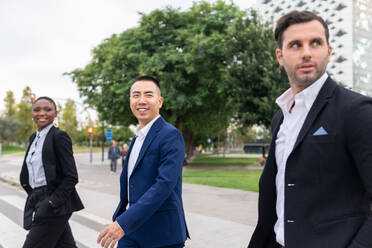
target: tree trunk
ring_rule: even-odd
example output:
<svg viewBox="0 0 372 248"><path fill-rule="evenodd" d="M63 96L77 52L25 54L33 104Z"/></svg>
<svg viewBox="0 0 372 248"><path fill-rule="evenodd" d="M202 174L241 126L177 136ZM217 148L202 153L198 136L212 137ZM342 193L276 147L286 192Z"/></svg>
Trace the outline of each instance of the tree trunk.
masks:
<svg viewBox="0 0 372 248"><path fill-rule="evenodd" d="M193 133L188 129L184 131L186 131L186 137L187 137L185 141L186 148L187 160L190 160L193 154L194 150L195 144L194 145L195 142L193 138Z"/></svg>
<svg viewBox="0 0 372 248"><path fill-rule="evenodd" d="M177 127L182 133L184 139L186 152L186 159L189 161L193 154L195 144L194 144L195 142L193 138L193 134L190 129L186 128L188 127L183 127L182 122L178 122Z"/></svg>

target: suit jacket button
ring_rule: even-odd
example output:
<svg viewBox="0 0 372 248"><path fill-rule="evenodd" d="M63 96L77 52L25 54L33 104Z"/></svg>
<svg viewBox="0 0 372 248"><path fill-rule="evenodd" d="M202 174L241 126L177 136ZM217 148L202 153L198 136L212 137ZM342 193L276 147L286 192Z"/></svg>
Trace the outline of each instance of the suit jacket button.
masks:
<svg viewBox="0 0 372 248"><path fill-rule="evenodd" d="M289 220L288 218L287 223L294 223L296 221L292 220Z"/></svg>
<svg viewBox="0 0 372 248"><path fill-rule="evenodd" d="M289 184L291 183L287 184L289 188L290 187L294 187L296 185L294 184Z"/></svg>

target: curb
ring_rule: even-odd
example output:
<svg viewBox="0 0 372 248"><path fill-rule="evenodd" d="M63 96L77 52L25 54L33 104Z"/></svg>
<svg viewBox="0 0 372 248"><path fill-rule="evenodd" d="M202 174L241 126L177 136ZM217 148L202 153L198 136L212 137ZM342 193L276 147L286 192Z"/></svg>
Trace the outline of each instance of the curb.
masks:
<svg viewBox="0 0 372 248"><path fill-rule="evenodd" d="M17 187L18 188L22 188L20 184L21 183L15 182L13 181L0 176L0 180L1 182L9 184L11 186Z"/></svg>

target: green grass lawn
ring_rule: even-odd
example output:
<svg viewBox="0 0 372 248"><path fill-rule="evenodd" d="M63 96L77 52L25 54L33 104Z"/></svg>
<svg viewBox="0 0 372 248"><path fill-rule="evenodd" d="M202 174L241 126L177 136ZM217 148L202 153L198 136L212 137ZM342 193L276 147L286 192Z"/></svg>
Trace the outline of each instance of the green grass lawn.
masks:
<svg viewBox="0 0 372 248"><path fill-rule="evenodd" d="M258 183L262 170L234 170L228 171L216 170L211 171L187 171L183 172L183 182L187 183L207 185L211 186L227 188L240 189L242 190L258 192Z"/></svg>
<svg viewBox="0 0 372 248"><path fill-rule="evenodd" d="M20 147L14 146L13 146L6 145L2 147L2 154L8 154L20 152L25 152L25 149Z"/></svg>
<svg viewBox="0 0 372 248"><path fill-rule="evenodd" d="M213 156L205 154L198 154L189 165L192 166L241 166L254 165L258 165L258 158L236 158L224 157L221 155L218 157Z"/></svg>

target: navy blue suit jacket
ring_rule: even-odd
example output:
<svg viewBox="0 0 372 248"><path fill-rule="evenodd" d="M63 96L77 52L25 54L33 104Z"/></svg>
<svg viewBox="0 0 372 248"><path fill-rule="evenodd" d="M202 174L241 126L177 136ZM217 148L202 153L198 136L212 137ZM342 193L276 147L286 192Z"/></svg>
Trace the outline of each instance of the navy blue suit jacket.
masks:
<svg viewBox="0 0 372 248"><path fill-rule="evenodd" d="M368 248L372 247L372 219L371 210L372 188L372 98L367 97L343 88L328 78L319 93L303 124L293 149L287 160L285 175L285 195L284 218L285 248ZM273 119L272 128L273 137L267 162L261 177L259 187L259 214L258 223L249 244L248 248L270 248L277 247L275 240L274 225L277 220L276 209L276 192L275 179L277 172L277 168L275 156L275 142L280 125L283 120L283 115L280 110ZM326 135L313 135L322 127L326 130Z"/></svg>
<svg viewBox="0 0 372 248"><path fill-rule="evenodd" d="M128 201L127 194L127 175L128 163L132 148L135 139L133 139L126 157L123 170L120 179L121 192L120 195L120 202L113 216L113 220L117 221L124 231L126 235L144 247L161 247L184 242L188 236L183 207L182 198L182 167L185 154L185 148L183 139L181 133L161 117L154 122L145 139L129 181L129 209L125 210Z"/></svg>

